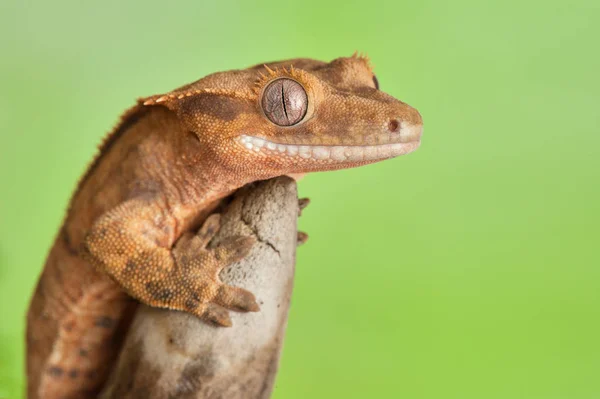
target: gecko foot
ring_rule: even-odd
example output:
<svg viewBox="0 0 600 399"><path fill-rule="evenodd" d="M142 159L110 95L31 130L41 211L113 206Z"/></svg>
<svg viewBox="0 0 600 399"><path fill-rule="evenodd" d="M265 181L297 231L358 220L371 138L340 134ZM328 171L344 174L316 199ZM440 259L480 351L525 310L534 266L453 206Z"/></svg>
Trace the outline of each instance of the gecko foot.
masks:
<svg viewBox="0 0 600 399"><path fill-rule="evenodd" d="M189 233L181 237L172 251L177 265L178 285L183 288L179 298L168 306L189 312L213 324L223 326L232 326L228 310L243 311L258 311L259 307L253 294L245 289L224 284L219 277L220 271L227 266L240 260L247 255L256 241L254 237L237 236L228 238L214 248L208 248L208 244L219 229L220 221L220 216L216 214L210 216L199 231L195 234Z"/></svg>

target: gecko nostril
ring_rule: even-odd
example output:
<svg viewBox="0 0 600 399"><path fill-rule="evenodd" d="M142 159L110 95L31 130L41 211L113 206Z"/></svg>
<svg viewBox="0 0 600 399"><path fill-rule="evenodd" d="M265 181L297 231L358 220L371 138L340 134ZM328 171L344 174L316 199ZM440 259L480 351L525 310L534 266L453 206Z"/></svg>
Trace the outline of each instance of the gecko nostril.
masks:
<svg viewBox="0 0 600 399"><path fill-rule="evenodd" d="M388 124L388 128L390 132L396 132L399 130L400 126L400 122L396 119L391 119Z"/></svg>

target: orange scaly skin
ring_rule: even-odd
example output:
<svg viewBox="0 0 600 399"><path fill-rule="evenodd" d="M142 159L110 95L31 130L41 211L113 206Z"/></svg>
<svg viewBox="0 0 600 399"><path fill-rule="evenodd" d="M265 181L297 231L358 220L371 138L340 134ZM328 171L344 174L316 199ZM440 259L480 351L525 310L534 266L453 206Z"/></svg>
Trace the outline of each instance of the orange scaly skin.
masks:
<svg viewBox="0 0 600 399"><path fill-rule="evenodd" d="M71 398L94 397L100 390L116 356L137 301L153 306L186 311L217 325L230 326L228 310L258 311L253 294L241 288L222 285L218 276L221 269L244 256L254 243L251 237L238 237L212 250L205 247L219 227L218 215L209 216L223 198L247 183L283 175L355 167L411 152L419 146L422 122L418 111L375 88L377 84L367 59L355 56L326 63L308 59L296 59L211 75L167 94L144 99L125 114L118 128L107 138L98 156L81 181L39 281L27 315L27 357L28 397L33 398Z"/></svg>

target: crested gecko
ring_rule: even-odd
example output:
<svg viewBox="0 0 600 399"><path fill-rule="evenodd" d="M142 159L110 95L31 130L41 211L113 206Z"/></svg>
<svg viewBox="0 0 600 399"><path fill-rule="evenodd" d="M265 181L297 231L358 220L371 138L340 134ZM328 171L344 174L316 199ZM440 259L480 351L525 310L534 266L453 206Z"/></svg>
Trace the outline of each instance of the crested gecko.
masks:
<svg viewBox="0 0 600 399"><path fill-rule="evenodd" d="M423 120L417 110L379 90L379 85L367 58L356 55L327 62L308 59L296 59L257 65L246 69L215 73L170 92L142 99L123 115L117 127L109 134L75 191L62 226L51 249L31 301L27 317L27 390L29 398L71 398L96 397L106 379L138 301L148 305L187 312L218 326L230 326L229 310L259 311L254 295L242 288L221 284L219 270L245 256L253 244L253 237L235 237L213 249L206 246L219 227L219 214L214 212L221 200L248 183L280 176L355 167L406 154L419 148Z"/></svg>

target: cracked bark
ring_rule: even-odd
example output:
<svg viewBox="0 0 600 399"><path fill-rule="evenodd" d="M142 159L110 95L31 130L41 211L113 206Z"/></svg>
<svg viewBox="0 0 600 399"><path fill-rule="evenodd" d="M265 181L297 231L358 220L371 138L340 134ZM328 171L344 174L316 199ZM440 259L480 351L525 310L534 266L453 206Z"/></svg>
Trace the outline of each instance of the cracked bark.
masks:
<svg viewBox="0 0 600 399"><path fill-rule="evenodd" d="M258 241L247 258L223 270L220 276L225 283L246 288L254 293L261 308L257 313L232 313L233 328L211 326L186 313L140 306L136 314L117 364L100 397L105 399L114 398L147 398L151 399L174 398L268 398L271 394L284 336L293 282L297 236L298 199L295 182L286 176L248 186L238 191L222 215L222 226L211 245L218 245L224 238L236 235L255 235Z"/></svg>

